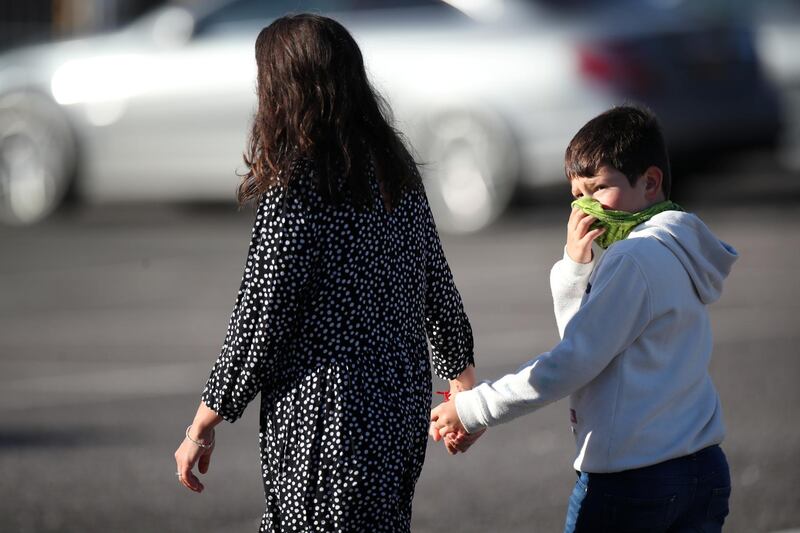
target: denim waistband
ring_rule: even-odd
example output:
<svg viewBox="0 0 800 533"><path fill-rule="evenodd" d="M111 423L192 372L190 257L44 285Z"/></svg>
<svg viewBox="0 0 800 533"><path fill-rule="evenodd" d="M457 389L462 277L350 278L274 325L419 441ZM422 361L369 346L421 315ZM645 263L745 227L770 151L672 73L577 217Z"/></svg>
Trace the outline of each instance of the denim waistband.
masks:
<svg viewBox="0 0 800 533"><path fill-rule="evenodd" d="M656 464L623 471L610 473L590 473L590 476L599 478L607 476L624 477L683 477L687 476L696 477L703 477L728 468L727 461L720 445L713 445L693 453L661 462Z"/></svg>

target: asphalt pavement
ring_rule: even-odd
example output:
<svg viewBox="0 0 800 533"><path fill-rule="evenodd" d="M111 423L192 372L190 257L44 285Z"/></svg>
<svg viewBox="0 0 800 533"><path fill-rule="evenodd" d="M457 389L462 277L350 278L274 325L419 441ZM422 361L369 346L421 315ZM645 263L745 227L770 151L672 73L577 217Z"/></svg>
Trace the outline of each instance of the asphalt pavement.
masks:
<svg viewBox="0 0 800 533"><path fill-rule="evenodd" d="M219 349L238 286L252 215L230 207L114 206L72 209L31 228L0 229L0 532L254 532L263 509L257 443L257 406L251 406L242 420L218 430L218 444L203 495L193 494L178 486L172 455L199 401L199 394ZM733 178L698 179L684 206L702 216L718 235L738 248L741 254L720 301L711 308L715 339L712 373L722 399L729 434L723 446L731 463L734 486L727 532L756 533L800 528L799 458L800 356L800 236L800 177L795 173L768 174L756 165ZM571 469L574 447L564 400L535 413L489 431L467 455L452 457L432 441L414 502L414 532L558 532L563 525L566 502L576 475ZM474 328L479 377L496 378L553 345L557 339L548 286L548 271L562 251L569 202L558 199L518 206L499 222L476 236L444 236L445 249Z"/></svg>

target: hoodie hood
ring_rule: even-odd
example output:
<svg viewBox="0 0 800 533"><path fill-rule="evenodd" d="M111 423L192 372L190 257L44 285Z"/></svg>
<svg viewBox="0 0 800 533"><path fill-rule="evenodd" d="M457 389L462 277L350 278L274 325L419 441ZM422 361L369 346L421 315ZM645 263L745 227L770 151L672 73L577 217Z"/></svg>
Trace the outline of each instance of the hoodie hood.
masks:
<svg viewBox="0 0 800 533"><path fill-rule="evenodd" d="M719 299L724 281L730 272L732 265L738 258L738 253L732 246L718 239L702 221L699 217L693 214L679 211L667 211L658 214L632 231L629 238L649 236L654 237L671 250L681 263L689 275L699 297L704 304L711 304Z"/></svg>

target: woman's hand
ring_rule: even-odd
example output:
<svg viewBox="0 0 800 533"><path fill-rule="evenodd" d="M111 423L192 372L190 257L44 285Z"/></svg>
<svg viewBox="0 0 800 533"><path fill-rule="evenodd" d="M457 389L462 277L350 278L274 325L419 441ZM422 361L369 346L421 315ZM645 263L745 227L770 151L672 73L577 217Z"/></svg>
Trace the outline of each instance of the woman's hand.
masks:
<svg viewBox="0 0 800 533"><path fill-rule="evenodd" d="M214 427L223 420L220 416L201 402L199 406L193 422L186 431L185 438L176 451L174 455L176 462L176 474L183 485L190 490L199 493L204 490L204 486L191 470L198 463L199 472L204 475L208 471L212 454L215 446L215 436Z"/></svg>
<svg viewBox="0 0 800 533"><path fill-rule="evenodd" d="M467 433L449 434L445 436L444 441L446 447L449 453L453 455L457 453L466 453L471 445L481 437L485 433L486 429L485 428L471 434Z"/></svg>
<svg viewBox="0 0 800 533"><path fill-rule="evenodd" d="M176 471L179 475L179 481L187 488L195 492L199 493L204 490L204 486L191 470L198 463L199 472L203 474L207 473L214 447L213 429L195 434L190 426L188 433L189 437L185 437L183 441L175 453L176 467ZM210 448L202 448L189 438L201 443L211 443Z"/></svg>

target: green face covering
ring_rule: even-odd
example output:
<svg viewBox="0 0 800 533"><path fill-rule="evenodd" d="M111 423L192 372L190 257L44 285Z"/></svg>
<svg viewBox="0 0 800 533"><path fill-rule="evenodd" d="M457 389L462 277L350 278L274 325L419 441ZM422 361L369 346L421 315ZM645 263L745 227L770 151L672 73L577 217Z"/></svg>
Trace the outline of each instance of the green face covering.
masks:
<svg viewBox="0 0 800 533"><path fill-rule="evenodd" d="M601 248L606 249L612 244L627 237L634 228L659 213L670 210L684 211L679 205L669 201L660 202L644 210L635 213L613 210L605 210L597 200L584 196L572 202L572 206L578 208L597 219L592 225L592 229L602 227L606 229L605 233L599 236L595 241Z"/></svg>

